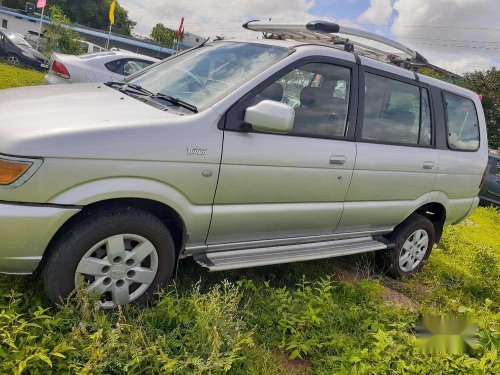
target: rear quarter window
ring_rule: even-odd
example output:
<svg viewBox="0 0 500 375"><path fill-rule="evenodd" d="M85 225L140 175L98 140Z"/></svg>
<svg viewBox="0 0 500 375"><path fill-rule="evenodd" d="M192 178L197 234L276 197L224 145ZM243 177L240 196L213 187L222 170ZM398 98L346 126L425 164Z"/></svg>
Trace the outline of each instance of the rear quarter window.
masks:
<svg viewBox="0 0 500 375"><path fill-rule="evenodd" d="M474 102L470 99L450 93L444 93L444 98L448 136L448 145L450 149L464 151L474 151L478 150L480 141L479 126L478 116Z"/></svg>

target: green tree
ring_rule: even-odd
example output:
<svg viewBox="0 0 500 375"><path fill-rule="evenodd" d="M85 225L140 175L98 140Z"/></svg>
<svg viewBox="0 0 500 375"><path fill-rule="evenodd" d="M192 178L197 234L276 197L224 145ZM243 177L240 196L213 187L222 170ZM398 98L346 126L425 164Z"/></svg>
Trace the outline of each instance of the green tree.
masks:
<svg viewBox="0 0 500 375"><path fill-rule="evenodd" d="M108 30L109 26L109 9L112 0L48 0L53 4L58 6L68 17L73 22L89 27L102 30ZM115 23L113 26L113 32L124 35L130 36L136 22L129 19L127 10L120 6L117 1L115 12Z"/></svg>
<svg viewBox="0 0 500 375"><path fill-rule="evenodd" d="M157 23L152 30L150 35L153 40L159 43L168 47L172 47L175 39L176 37L176 31L167 27L161 23Z"/></svg>
<svg viewBox="0 0 500 375"><path fill-rule="evenodd" d="M3 0L2 5L3 3L3 6L14 9L25 9L26 0Z"/></svg>
<svg viewBox="0 0 500 375"><path fill-rule="evenodd" d="M500 71L495 68L481 72L466 73L463 78L458 83L458 84L483 96L482 103L488 129L488 141L490 148L496 149L500 149Z"/></svg>
<svg viewBox="0 0 500 375"><path fill-rule="evenodd" d="M50 53L54 51L70 54L75 54L75 55L84 53L83 49L77 40L80 35L67 27L70 23L70 21L66 15L56 6L51 6L50 9L52 20L51 24L47 28L45 35L47 39L47 45L46 52Z"/></svg>

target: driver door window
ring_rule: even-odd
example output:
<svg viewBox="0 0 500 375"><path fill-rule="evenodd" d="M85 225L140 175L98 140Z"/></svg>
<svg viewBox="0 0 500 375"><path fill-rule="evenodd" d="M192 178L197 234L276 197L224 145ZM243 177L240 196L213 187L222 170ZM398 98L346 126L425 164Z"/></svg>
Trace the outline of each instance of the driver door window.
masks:
<svg viewBox="0 0 500 375"><path fill-rule="evenodd" d="M254 105L263 100L272 100L284 103L292 107L295 111L295 117L293 129L288 135L329 138L334 137L344 137L346 128L348 115L350 86L350 68L323 63L310 63L293 70L268 86L250 100L250 106Z"/></svg>

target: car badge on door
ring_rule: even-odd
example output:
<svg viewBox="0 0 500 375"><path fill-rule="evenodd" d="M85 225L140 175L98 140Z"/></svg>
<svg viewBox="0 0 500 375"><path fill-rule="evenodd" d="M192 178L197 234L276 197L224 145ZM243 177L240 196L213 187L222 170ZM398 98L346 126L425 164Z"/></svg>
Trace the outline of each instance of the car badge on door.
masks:
<svg viewBox="0 0 500 375"><path fill-rule="evenodd" d="M207 149L195 148L191 147L187 147L186 151L187 155L197 155L201 156L206 155L207 151Z"/></svg>

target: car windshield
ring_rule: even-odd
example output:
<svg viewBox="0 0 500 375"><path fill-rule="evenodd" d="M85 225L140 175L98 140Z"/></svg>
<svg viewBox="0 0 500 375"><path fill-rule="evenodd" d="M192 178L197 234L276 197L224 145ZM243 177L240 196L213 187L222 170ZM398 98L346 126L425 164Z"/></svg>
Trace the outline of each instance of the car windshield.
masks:
<svg viewBox="0 0 500 375"><path fill-rule="evenodd" d="M6 36L10 39L11 42L17 45L22 45L26 46L31 47L29 43L26 41L20 36L14 33L10 32L5 32Z"/></svg>
<svg viewBox="0 0 500 375"><path fill-rule="evenodd" d="M230 42L216 42L193 50L157 65L132 79L127 82L139 85L151 92L171 96L189 103L202 110L211 105L257 74L286 56L292 51L286 48L254 43Z"/></svg>

